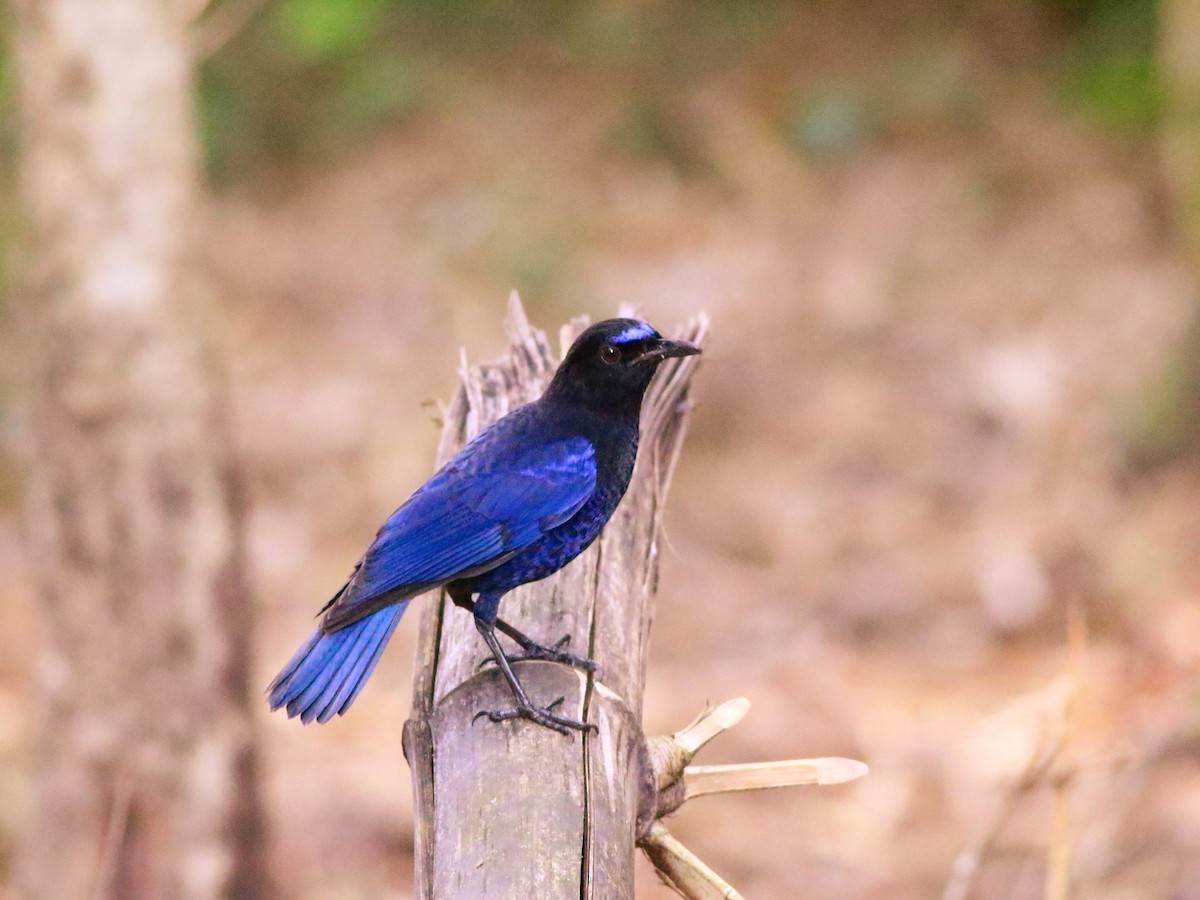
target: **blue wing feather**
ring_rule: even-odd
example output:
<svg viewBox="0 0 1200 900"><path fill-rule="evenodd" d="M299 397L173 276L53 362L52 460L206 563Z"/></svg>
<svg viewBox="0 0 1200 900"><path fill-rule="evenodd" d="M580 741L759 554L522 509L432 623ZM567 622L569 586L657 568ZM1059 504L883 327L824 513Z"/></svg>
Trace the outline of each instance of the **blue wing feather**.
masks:
<svg viewBox="0 0 1200 900"><path fill-rule="evenodd" d="M587 501L596 486L595 448L584 437L569 438L514 452L506 444L508 435L489 430L465 448L386 521L347 583L330 604L319 629L281 671L268 690L271 708L286 706L288 715L323 722L349 708L363 687L412 596L427 589L495 567L540 538L547 531L569 520Z"/></svg>
<svg viewBox="0 0 1200 900"><path fill-rule="evenodd" d="M575 514L593 492L596 480L595 450L585 438L572 438L531 448L505 459L487 458L485 469L474 455L466 452L451 462L387 520L350 579L346 589L328 611L324 624L327 629L340 627L370 613L387 594L387 602L496 566Z"/></svg>

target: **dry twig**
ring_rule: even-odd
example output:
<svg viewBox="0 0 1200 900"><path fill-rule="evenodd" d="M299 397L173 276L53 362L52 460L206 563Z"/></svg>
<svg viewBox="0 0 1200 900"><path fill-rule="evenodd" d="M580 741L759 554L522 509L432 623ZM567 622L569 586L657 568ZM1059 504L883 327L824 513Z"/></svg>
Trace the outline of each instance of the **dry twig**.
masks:
<svg viewBox="0 0 1200 900"><path fill-rule="evenodd" d="M671 835L660 819L676 811L686 801L699 796L811 784L826 785L843 783L866 775L868 766L859 761L841 758L802 759L772 762L710 766L691 766L690 762L700 748L721 733L739 722L749 710L750 704L746 698L736 698L705 711L696 720L674 735L649 739L647 743L656 789L652 797L643 797L639 819L639 844L664 882L688 900L737 900L742 895Z"/></svg>
<svg viewBox="0 0 1200 900"><path fill-rule="evenodd" d="M992 816L987 819L972 841L956 858L942 895L942 900L968 900L974 889L976 880L1004 825L1008 821L1021 799L1035 788L1050 785L1054 791L1054 810L1047 856L1046 897L1052 900L1065 900L1069 895L1071 858L1070 821L1070 785L1076 770L1075 751L1078 697L1082 689L1084 660L1086 649L1086 628L1083 617L1077 606L1072 606L1068 624L1068 653L1067 670L1051 687L1060 686L1064 688L1056 719L1046 722L1023 770L1004 793Z"/></svg>

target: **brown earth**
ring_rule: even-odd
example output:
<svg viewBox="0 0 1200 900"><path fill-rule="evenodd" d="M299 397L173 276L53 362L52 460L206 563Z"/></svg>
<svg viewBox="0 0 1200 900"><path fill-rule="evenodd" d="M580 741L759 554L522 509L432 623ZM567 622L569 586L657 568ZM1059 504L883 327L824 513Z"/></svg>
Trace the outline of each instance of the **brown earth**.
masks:
<svg viewBox="0 0 1200 900"><path fill-rule="evenodd" d="M701 175L664 161L620 157L608 144L621 99L588 73L507 72L470 81L441 107L347 152L336 163L274 173L225 192L216 203L211 259L227 314L241 447L253 490L252 549L259 606L259 679L265 686L385 516L428 474L437 435L435 400L451 395L461 345L472 360L500 353L506 288L524 285L534 323L553 330L569 315L607 316L627 302L664 328L703 308L715 324L699 379L695 417L672 494L645 713L648 732L674 731L708 703L743 694L754 703L747 720L704 751L703 763L846 754L869 762L871 775L851 785L699 800L669 822L674 833L750 899L938 897L968 843L993 829L976 897L1042 897L1049 846L1070 847L1079 898L1200 897L1200 776L1196 724L1200 476L1189 462L1137 476L1121 460L1119 424L1193 314L1193 283L1165 239L1157 187L1143 144L1107 136L1068 113L1020 66L977 77L953 73L1007 61L983 38L958 37L936 61L983 97L967 115L906 87L888 126L826 166L793 152L774 125L762 67L806 85L836 69L840 44L817 33L797 39L801 52L688 86L679 104ZM266 718L266 767L276 871L285 897L410 897L412 804L399 738L407 712L415 619L406 622L351 715L321 728ZM0 635L0 759L17 762L28 745L38 626L11 514L0 531L8 626ZM6 765L0 784L1 827L16 828L27 791L18 767ZM1067 661L1067 607L1074 602L1087 618L1086 654L1073 673ZM1025 792L1013 789L1041 747L1060 741L1050 775ZM639 897L669 897L644 866ZM855 46L885 41L879 24ZM1055 805L1070 812L1055 838ZM989 828L1007 797L1010 814Z"/></svg>

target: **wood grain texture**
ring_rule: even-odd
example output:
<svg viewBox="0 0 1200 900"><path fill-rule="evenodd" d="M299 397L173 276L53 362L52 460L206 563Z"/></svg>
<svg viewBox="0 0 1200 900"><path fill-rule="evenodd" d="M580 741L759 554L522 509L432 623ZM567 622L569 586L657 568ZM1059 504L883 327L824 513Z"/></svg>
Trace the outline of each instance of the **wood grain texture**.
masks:
<svg viewBox="0 0 1200 900"><path fill-rule="evenodd" d="M640 457L627 495L600 539L561 573L506 594L500 616L545 644L570 634L572 650L589 655L601 665L601 679L591 679L555 663L523 663L518 671L533 701L545 704L563 695L565 712L598 725L595 735L567 737L523 723L470 722L477 711L511 706L511 697L498 672L476 670L486 652L470 616L442 597L423 612L414 685L413 715L405 730L405 751L412 768L417 822L417 888L422 898L632 898L634 849L639 793L649 771L640 717L658 561L657 537L662 505L686 427L688 388L697 357L665 362L644 401ZM507 325L511 344L509 359L462 370L462 386L447 411L439 464L494 420L542 393L559 361L544 334L531 328L514 296ZM674 336L703 344L708 322L701 317ZM588 323L578 319L562 329L563 349Z"/></svg>

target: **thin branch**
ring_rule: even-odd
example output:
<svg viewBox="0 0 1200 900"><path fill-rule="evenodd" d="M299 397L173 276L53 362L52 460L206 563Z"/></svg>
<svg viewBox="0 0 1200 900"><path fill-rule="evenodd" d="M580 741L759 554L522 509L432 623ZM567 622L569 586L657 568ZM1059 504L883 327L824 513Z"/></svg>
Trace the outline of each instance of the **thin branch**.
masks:
<svg viewBox="0 0 1200 900"><path fill-rule="evenodd" d="M967 900L973 892L978 875L996 842L1000 831L1015 810L1020 800L1035 788L1051 784L1055 789L1054 817L1048 851L1047 898L1063 900L1068 896L1071 858L1069 836L1069 785L1076 768L1072 747L1077 726L1075 708L1082 683L1086 633L1081 615L1074 611L1069 621L1067 672L1055 679L1054 689L1064 688L1058 714L1053 723L1047 722L1040 739L1035 744L1023 772L1009 785L996 809L971 842L956 858L942 895L942 900Z"/></svg>
<svg viewBox="0 0 1200 900"><path fill-rule="evenodd" d="M1077 768L1076 747L1079 722L1079 699L1083 685L1087 646L1087 624L1078 600L1074 598L1068 607L1068 662L1069 690L1063 712L1063 735L1059 752L1059 775L1053 780L1054 800L1053 823L1048 852L1045 897L1049 900L1067 900L1070 894L1072 860L1071 823L1071 785Z"/></svg>
<svg viewBox="0 0 1200 900"><path fill-rule="evenodd" d="M688 900L744 900L743 896L675 838L670 833L661 822L656 822L641 843L642 848L651 861L664 883Z"/></svg>

